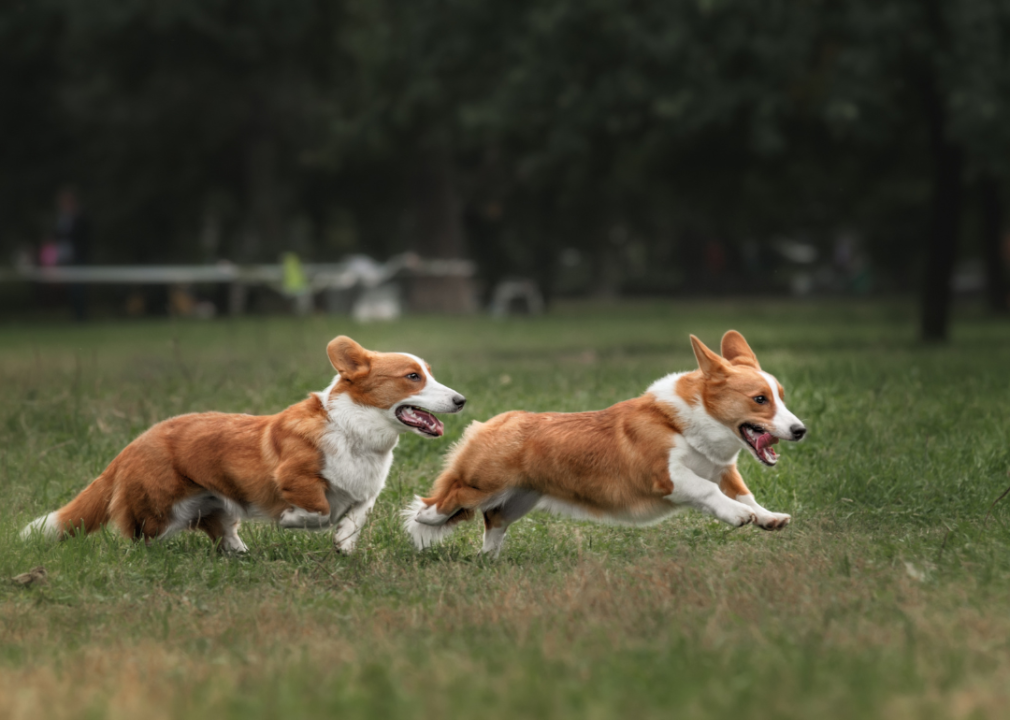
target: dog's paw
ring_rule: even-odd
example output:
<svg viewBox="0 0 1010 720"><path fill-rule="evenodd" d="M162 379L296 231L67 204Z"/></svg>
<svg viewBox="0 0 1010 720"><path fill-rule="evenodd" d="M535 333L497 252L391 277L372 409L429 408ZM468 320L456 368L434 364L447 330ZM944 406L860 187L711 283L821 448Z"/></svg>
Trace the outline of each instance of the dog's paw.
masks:
<svg viewBox="0 0 1010 720"><path fill-rule="evenodd" d="M785 528L791 521L791 516L783 513L775 513L766 511L758 515L756 523L760 528L770 531L776 531Z"/></svg>
<svg viewBox="0 0 1010 720"><path fill-rule="evenodd" d="M352 544L348 546L334 541L334 550L337 555L344 556L350 556L354 551L354 545Z"/></svg>
<svg viewBox="0 0 1010 720"><path fill-rule="evenodd" d="M757 522L757 516L750 508L740 503L734 503L734 505L723 510L717 514L718 519L725 523L734 527L740 527Z"/></svg>
<svg viewBox="0 0 1010 720"><path fill-rule="evenodd" d="M290 529L303 527L305 522L305 511L298 508L288 508L283 510L278 519L278 524L281 528Z"/></svg>
<svg viewBox="0 0 1010 720"><path fill-rule="evenodd" d="M339 555L348 556L354 553L356 545L355 542L340 542L335 536L333 545L334 547L334 551Z"/></svg>
<svg viewBox="0 0 1010 720"><path fill-rule="evenodd" d="M361 528L354 522L345 519L339 523L334 532L333 539L334 548L338 554L350 555L354 550Z"/></svg>
<svg viewBox="0 0 1010 720"><path fill-rule="evenodd" d="M221 541L219 548L220 552L227 554L244 554L250 550L238 536L225 536Z"/></svg>

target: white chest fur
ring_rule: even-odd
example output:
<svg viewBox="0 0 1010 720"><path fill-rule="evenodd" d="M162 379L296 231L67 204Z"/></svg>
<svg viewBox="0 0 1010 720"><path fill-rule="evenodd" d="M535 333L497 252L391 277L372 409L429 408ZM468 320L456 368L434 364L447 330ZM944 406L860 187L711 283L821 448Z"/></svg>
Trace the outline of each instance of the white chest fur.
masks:
<svg viewBox="0 0 1010 720"><path fill-rule="evenodd" d="M677 382L686 373L675 373L656 381L648 390L658 401L667 405L675 412L684 427L683 434L678 434L670 454L670 464L671 479L676 485L678 472L689 471L695 475L717 483L726 469L736 463L743 444L733 431L708 414L700 398L690 403L676 393Z"/></svg>
<svg viewBox="0 0 1010 720"><path fill-rule="evenodd" d="M393 460L393 449L396 439L388 450L376 450L358 447L340 430L331 428L324 435L321 442L321 448L324 458L322 475L335 490L341 490L356 501L363 501L378 494L383 488Z"/></svg>
<svg viewBox="0 0 1010 720"><path fill-rule="evenodd" d="M393 460L393 451L398 442L399 434L380 409L355 405L347 396L339 395L326 399L329 393L319 393L328 410L329 422L320 441L320 449L323 455L322 475L334 490L344 493L356 502L362 502L379 494L383 488Z"/></svg>
<svg viewBox="0 0 1010 720"><path fill-rule="evenodd" d="M717 463L691 445L683 435L676 435L674 447L670 450L669 465L672 481L676 484L679 475L687 471L695 475L715 483L720 481L724 472L735 463L738 456L734 455L730 463Z"/></svg>

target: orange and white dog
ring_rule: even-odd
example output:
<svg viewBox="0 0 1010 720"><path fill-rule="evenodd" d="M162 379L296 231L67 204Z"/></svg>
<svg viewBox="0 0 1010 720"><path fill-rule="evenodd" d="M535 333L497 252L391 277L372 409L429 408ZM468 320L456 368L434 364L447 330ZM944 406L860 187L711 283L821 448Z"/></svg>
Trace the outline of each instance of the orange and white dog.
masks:
<svg viewBox="0 0 1010 720"><path fill-rule="evenodd" d="M456 524L482 511L485 524L483 552L497 557L509 525L536 508L580 518L635 525L654 523L683 507L699 509L734 527L754 523L767 530L779 530L790 522L790 515L771 512L759 505L736 469L739 452L745 448L760 462L771 467L779 459L772 446L780 439L799 441L807 434L805 426L785 405L783 389L774 377L761 370L758 360L741 334L731 330L721 339L722 358L691 335L699 370L669 375L653 383L644 395L599 411L572 413L505 412L483 423L474 421L451 452L429 498L418 498L404 512L405 528L419 550L442 540Z"/></svg>
<svg viewBox="0 0 1010 720"><path fill-rule="evenodd" d="M326 353L338 374L327 388L270 417L209 412L178 416L156 424L128 445L90 485L65 507L34 520L22 532L22 537L40 534L53 539L94 530L111 521L125 536L137 539L165 538L183 529L203 530L224 551L243 552L248 549L237 534L241 518L275 520L283 528L321 529L336 525L334 543L339 551L352 552L366 517L384 486L400 434L410 431L426 437L441 437L444 425L431 413L456 413L466 404L463 395L435 381L427 363L407 353L371 353L343 335L329 342Z"/></svg>

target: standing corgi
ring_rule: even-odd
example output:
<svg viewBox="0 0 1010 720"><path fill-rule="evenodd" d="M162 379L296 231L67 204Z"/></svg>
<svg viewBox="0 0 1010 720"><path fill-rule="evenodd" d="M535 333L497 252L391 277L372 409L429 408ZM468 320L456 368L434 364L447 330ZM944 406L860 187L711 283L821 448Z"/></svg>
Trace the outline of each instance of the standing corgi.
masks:
<svg viewBox="0 0 1010 720"><path fill-rule="evenodd" d="M655 382L644 395L598 411L574 413L506 412L483 423L473 421L450 454L429 498L418 498L404 512L405 528L420 550L444 539L456 524L482 511L485 524L483 552L497 557L509 525L536 508L586 519L636 525L653 523L684 507L699 509L734 527L754 523L766 530L779 530L790 522L790 515L770 512L757 503L737 469L738 452L746 448L759 462L772 467L779 459L772 446L780 439L799 441L807 434L804 424L786 408L783 389L774 377L762 371L755 355L741 334L731 330L721 339L722 358L691 335L698 371L671 374Z"/></svg>
<svg viewBox="0 0 1010 720"><path fill-rule="evenodd" d="M38 533L55 540L76 532L85 534L111 522L126 536L136 539L164 538L184 529L202 530L225 551L245 552L247 548L237 534L241 519L270 519L285 528L322 529L336 524L334 543L339 551L351 553L367 515L384 486L400 434L410 431L429 438L443 435L443 424L432 413L456 413L464 407L465 397L435 380L427 363L410 354L370 352L343 335L329 342L326 353L338 374L328 387L270 417L210 412L178 416L156 424L128 445L90 485L65 507L34 520L21 532L22 538Z"/></svg>

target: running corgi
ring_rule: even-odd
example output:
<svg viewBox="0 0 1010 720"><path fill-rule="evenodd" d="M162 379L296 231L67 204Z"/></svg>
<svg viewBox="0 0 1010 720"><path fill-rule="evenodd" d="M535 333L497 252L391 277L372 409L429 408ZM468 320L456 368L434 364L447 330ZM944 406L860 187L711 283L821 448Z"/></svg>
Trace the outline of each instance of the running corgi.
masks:
<svg viewBox="0 0 1010 720"><path fill-rule="evenodd" d="M722 337L721 358L692 335L691 342L700 369L691 372L671 374L653 383L644 395L598 411L574 413L506 412L487 421L471 423L451 452L429 498L417 498L403 513L405 529L420 550L444 539L456 524L482 511L485 525L483 552L497 557L509 525L535 508L585 519L636 525L651 524L686 506L701 510L734 527L754 523L765 530L779 530L790 522L790 515L770 512L757 503L737 470L738 453L745 448L762 464L773 467L779 458L772 446L780 439L800 441L807 432L802 422L786 408L783 389L774 377L762 371L755 355L741 334L731 329Z"/></svg>
<svg viewBox="0 0 1010 720"><path fill-rule="evenodd" d="M334 543L339 552L352 552L367 515L384 486L400 434L410 431L426 437L441 437L444 425L432 413L456 413L464 407L465 397L435 380L427 363L407 353L371 353L343 335L328 343L327 356L338 374L324 391L313 394L273 416L258 416L209 412L178 416L156 424L128 445L90 485L65 507L34 520L20 534L25 538L37 533L53 539L95 530L111 521L125 536L137 539L165 538L183 529L203 530L223 551L244 552L248 549L237 534L241 518L275 520L283 528L320 529L336 525Z"/></svg>

